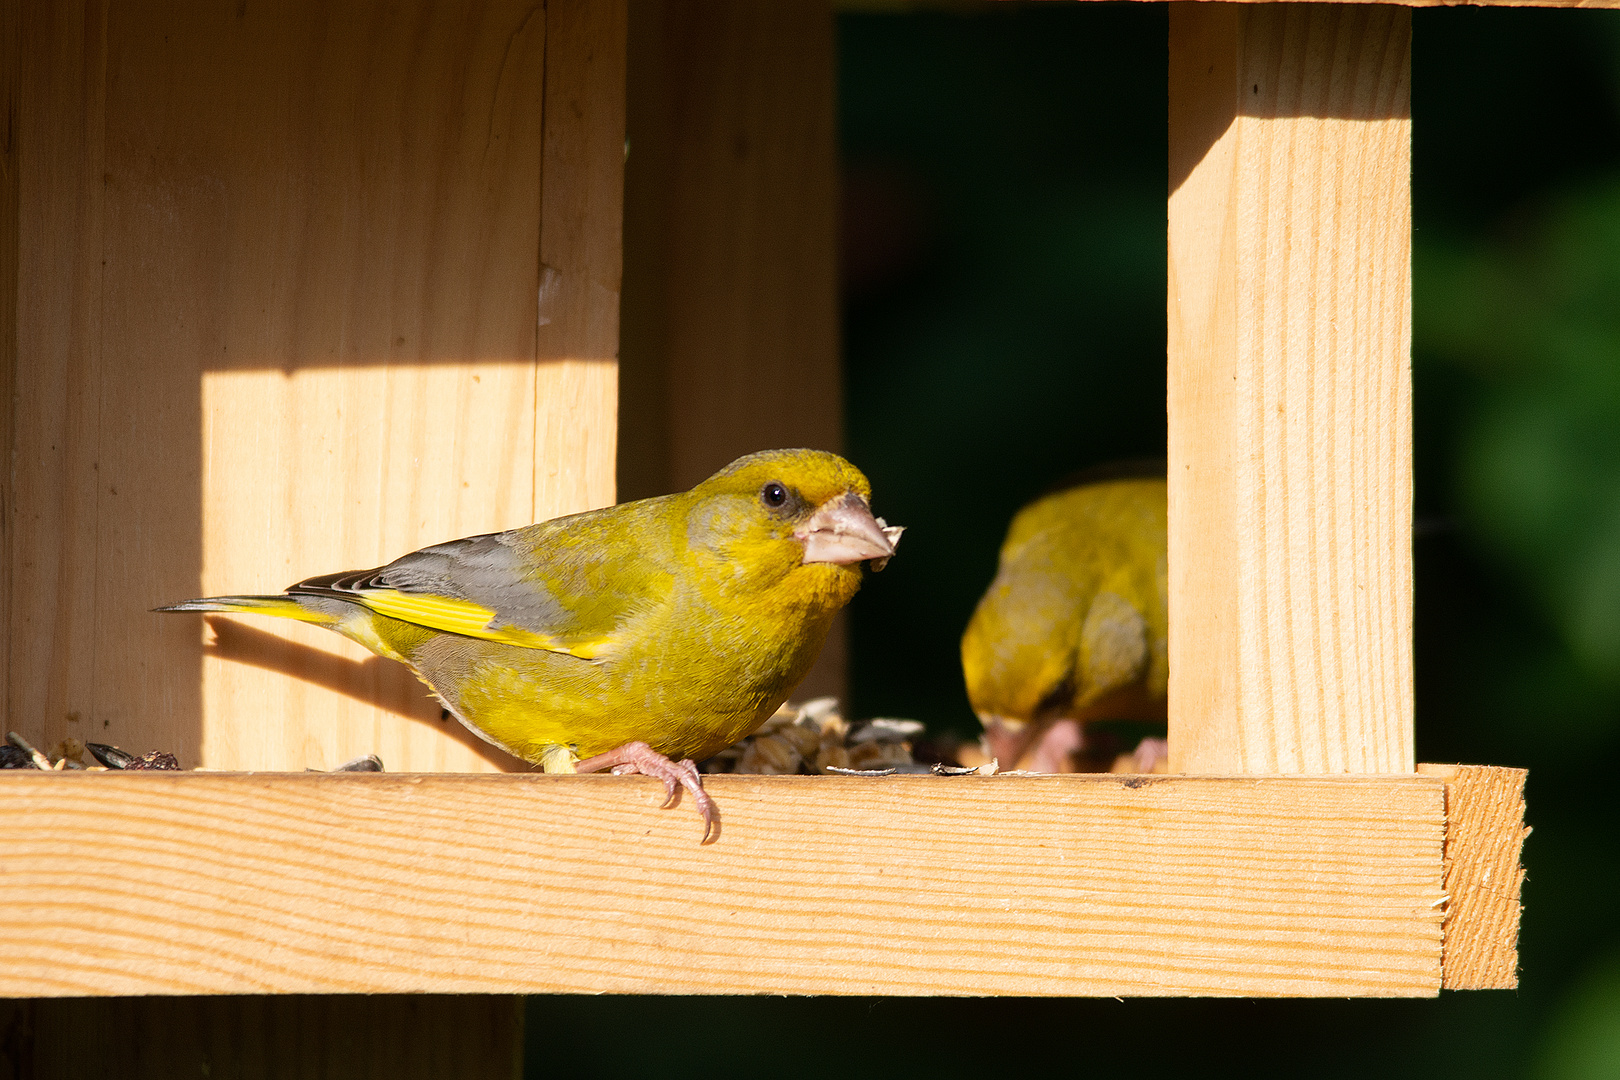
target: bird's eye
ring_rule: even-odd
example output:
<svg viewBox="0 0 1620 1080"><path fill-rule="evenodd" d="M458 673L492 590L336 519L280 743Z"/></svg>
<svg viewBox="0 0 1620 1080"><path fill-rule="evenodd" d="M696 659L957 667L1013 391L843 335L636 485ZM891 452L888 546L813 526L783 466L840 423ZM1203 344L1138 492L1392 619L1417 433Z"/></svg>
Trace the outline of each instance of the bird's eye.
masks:
<svg viewBox="0 0 1620 1080"><path fill-rule="evenodd" d="M761 492L761 497L766 506L772 508L780 508L788 501L788 493L785 487L776 481L765 484Z"/></svg>

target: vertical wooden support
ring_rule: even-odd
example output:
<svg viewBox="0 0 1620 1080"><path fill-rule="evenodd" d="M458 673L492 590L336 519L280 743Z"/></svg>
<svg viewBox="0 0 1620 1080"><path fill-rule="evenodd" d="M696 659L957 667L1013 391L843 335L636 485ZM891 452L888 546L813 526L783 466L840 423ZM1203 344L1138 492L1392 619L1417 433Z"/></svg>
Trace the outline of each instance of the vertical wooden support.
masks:
<svg viewBox="0 0 1620 1080"><path fill-rule="evenodd" d="M195 620L148 614L150 606L197 594L274 591L310 573L376 564L423 544L524 523L613 501L625 9L623 0L506 0L473 8L423 0L410 4L224 6L37 4L22 5L17 339L19 395L32 404L17 426L7 664L10 723L48 747L69 736L177 752L185 765L296 770L377 751L390 769L488 770L517 765L449 722L406 670L307 628L219 618L209 639Z"/></svg>
<svg viewBox="0 0 1620 1080"><path fill-rule="evenodd" d="M1409 772L1413 770L1411 511L1409 10L1372 5L1175 3L1171 15L1169 260L1170 720L1171 767L1175 771L1244 773Z"/></svg>
<svg viewBox="0 0 1620 1080"><path fill-rule="evenodd" d="M626 264L621 482L628 498L687 488L741 454L785 445L840 450L842 409L836 262L837 182L834 23L829 0L681 0L632 0L629 153L626 169ZM843 685L843 635L838 627L800 694L838 693Z"/></svg>

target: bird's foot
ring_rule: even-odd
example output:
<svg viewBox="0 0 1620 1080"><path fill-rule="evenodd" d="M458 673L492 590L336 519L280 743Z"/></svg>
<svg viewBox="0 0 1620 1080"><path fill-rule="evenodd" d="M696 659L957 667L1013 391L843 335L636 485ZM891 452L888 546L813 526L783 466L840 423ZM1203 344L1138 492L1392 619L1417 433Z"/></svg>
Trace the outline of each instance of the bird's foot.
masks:
<svg viewBox="0 0 1620 1080"><path fill-rule="evenodd" d="M1076 771L1076 754L1085 747L1085 740L1079 723L1071 719L1062 719L1045 726L1006 721L999 717L992 717L986 724L984 743L987 755L998 760L1003 770L1013 769L1041 773L1066 773Z"/></svg>
<svg viewBox="0 0 1620 1080"><path fill-rule="evenodd" d="M1136 771L1142 773L1166 772L1168 763L1168 741L1162 738L1149 737L1141 740L1134 752Z"/></svg>
<svg viewBox="0 0 1620 1080"><path fill-rule="evenodd" d="M689 759L676 762L652 749L648 743L636 741L580 761L575 766L576 771L583 773L610 769L614 775L642 774L663 780L666 790L665 809L676 802L679 789L684 787L691 795L704 822L703 844L712 843L718 836L718 811L715 803L702 786L701 777L694 762Z"/></svg>
<svg viewBox="0 0 1620 1080"><path fill-rule="evenodd" d="M1084 739L1079 722L1071 719L1064 719L1055 722L1043 733L1031 748L1020 767L1032 772L1047 773L1075 772L1075 756L1084 746Z"/></svg>

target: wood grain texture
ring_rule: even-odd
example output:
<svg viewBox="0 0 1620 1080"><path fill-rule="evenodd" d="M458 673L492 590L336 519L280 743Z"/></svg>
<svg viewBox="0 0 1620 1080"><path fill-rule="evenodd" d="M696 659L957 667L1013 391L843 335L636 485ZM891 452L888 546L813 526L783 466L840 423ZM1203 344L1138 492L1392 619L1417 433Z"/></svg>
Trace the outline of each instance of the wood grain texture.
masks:
<svg viewBox="0 0 1620 1080"><path fill-rule="evenodd" d="M107 321L144 368L172 370L180 356L201 362L202 593L275 591L312 573L377 565L421 545L534 520L531 453L534 437L534 329L545 20L537 4L513 2L459 12L441 5L266 8L162 11L119 23L110 127L130 132L129 203L108 246L149 252L186 286L154 297L145 278L121 274ZM447 721L410 673L327 633L261 620L243 620L215 637L203 665L200 761L214 767L324 768L374 750L393 768L480 770L507 762ZM162 503L164 480L137 466L151 489L141 503ZM155 305L183 313L155 323L146 314ZM152 145L177 148L148 165Z"/></svg>
<svg viewBox="0 0 1620 1080"><path fill-rule="evenodd" d="M216 620L212 636L194 619L148 614L150 606L204 593L275 591L309 574L378 564L421 545L612 502L617 267L623 102L623 0L567 0L551 5L564 32L548 60L545 6L526 0L467 6L424 1L408 4L229 6L24 4L21 37L17 350L20 410L8 569L7 704L14 726L48 747L68 735L177 752L185 763L301 769L376 750L392 768L486 770L516 765L447 721L410 674L331 635L257 620ZM541 260L563 284L561 305L540 328ZM549 80L558 115L545 113Z"/></svg>
<svg viewBox="0 0 1620 1080"><path fill-rule="evenodd" d="M1410 772L1413 768L1411 524L1409 13L1392 6L1173 4L1171 26L1171 190L1169 220L1170 712L1171 769L1194 772Z"/></svg>
<svg viewBox="0 0 1620 1080"><path fill-rule="evenodd" d="M98 529L107 488L99 479L102 453L98 421L101 404L103 269L106 29L106 4L62 2L21 4L15 141L18 199L15 407L12 430L8 551L11 592L6 613L7 723L33 739L88 729L100 681L97 655ZM179 676L148 687L167 708L196 716L197 635L181 627L152 628L180 667ZM154 540L165 547L166 564L148 569L158 583L190 587L198 558L196 536L163 529ZM195 467L179 472L168 512L197 518ZM195 385L171 406L169 421L195 425Z"/></svg>
<svg viewBox="0 0 1620 1080"><path fill-rule="evenodd" d="M626 242L659 265L642 265L634 317L662 323L649 346L662 354L632 362L665 369L667 447L626 442L626 448L667 469L643 495L690 487L741 454L783 445L839 449L842 435L836 264L837 186L834 35L831 7L825 0L798 0L764 5L738 0L702 0L693 4L635 4L632 17L639 23L626 199L635 225L656 235L637 235Z"/></svg>
<svg viewBox="0 0 1620 1080"><path fill-rule="evenodd" d="M1431 995L1439 991L1443 783L1431 778L888 777L882 779L713 776L724 833L704 847L689 805L662 812L656 782L628 777L14 773L0 778L0 819L11 824L0 889L0 994L24 996L318 992L654 992L658 993Z"/></svg>
<svg viewBox="0 0 1620 1080"><path fill-rule="evenodd" d="M1443 989L1516 989L1518 985L1518 935L1522 906L1520 900L1525 873L1520 861L1523 842L1531 830L1525 825L1524 789L1528 770L1496 767L1420 765L1419 772L1446 781L1445 891L1449 899L1444 924Z"/></svg>
<svg viewBox="0 0 1620 1080"><path fill-rule="evenodd" d="M11 457L15 443L18 310L19 231L19 149L21 0L0 0L0 454L4 454L5 467L0 469L0 623L10 632L12 562L11 547L16 525ZM6 648L0 648L0 703L9 704L9 660Z"/></svg>
<svg viewBox="0 0 1620 1080"><path fill-rule="evenodd" d="M331 1077L352 1080L518 1080L522 1073L522 999L513 997L461 996L285 996L91 998L0 1001L0 1067L13 1066L2 1075L54 1080L171 1080L195 1077ZM21 1035L8 1046L3 1040L8 1031Z"/></svg>
<svg viewBox="0 0 1620 1080"><path fill-rule="evenodd" d="M619 309L622 268L627 0L549 0L546 10L546 53L536 382L535 501L548 517L614 503L617 446Z"/></svg>
<svg viewBox="0 0 1620 1080"><path fill-rule="evenodd" d="M626 273L620 474L625 497L634 498L688 488L744 453L779 447L843 448L837 249L836 63L833 14L828 0L781 0L766 5L745 0L635 0L631 7L630 152L626 167ZM841 618L799 696L843 693L845 634Z"/></svg>

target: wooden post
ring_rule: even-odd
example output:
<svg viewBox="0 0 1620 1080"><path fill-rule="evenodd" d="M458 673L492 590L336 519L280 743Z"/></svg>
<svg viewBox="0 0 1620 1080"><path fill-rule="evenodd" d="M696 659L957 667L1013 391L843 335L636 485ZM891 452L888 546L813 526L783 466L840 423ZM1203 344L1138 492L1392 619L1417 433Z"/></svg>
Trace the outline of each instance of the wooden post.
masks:
<svg viewBox="0 0 1620 1080"><path fill-rule="evenodd" d="M829 0L681 0L634 0L631 7L629 151L626 181L624 400L620 471L626 498L687 488L741 454L787 445L841 450L842 410L836 263L837 175L834 28ZM798 696L843 692L844 637L840 620Z"/></svg>
<svg viewBox="0 0 1620 1080"><path fill-rule="evenodd" d="M1170 742L1173 771L1239 773L1411 772L1413 768L1411 507L1409 10L1371 5L1176 3L1171 14L1169 254Z"/></svg>

